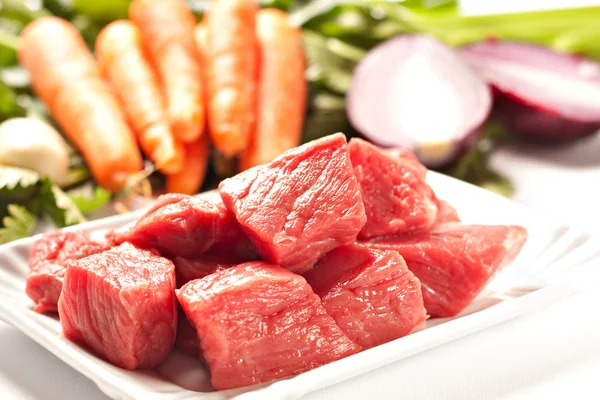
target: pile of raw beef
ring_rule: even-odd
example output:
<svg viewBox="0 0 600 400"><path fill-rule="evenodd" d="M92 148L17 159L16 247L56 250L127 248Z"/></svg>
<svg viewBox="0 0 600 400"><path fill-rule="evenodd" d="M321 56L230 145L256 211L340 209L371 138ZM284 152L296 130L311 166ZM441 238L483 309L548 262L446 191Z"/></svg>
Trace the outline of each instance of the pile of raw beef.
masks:
<svg viewBox="0 0 600 400"><path fill-rule="evenodd" d="M437 198L425 179L427 171L412 154L399 150L383 150L357 138L349 141L340 132L288 151L266 165L258 166L220 183L218 192L204 198L166 194L133 225L112 229L78 232L55 231L39 239L32 249L26 290L40 312L58 311L65 337L83 345L113 364L128 369L151 368L162 362L175 347L206 361L215 390L245 386L294 375L421 330L427 318L455 316L468 306L494 274L517 256L528 234L521 226L462 225L453 207Z"/></svg>

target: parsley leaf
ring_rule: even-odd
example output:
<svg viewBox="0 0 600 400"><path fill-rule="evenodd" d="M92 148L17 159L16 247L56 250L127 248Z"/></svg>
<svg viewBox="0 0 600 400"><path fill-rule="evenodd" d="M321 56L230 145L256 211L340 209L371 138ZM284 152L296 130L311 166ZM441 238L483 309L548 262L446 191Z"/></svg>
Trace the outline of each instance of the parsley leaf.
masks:
<svg viewBox="0 0 600 400"><path fill-rule="evenodd" d="M111 199L111 193L98 186L97 186L92 190L87 186L85 191L77 189L67 192L72 201L83 214L87 214L95 211L107 204Z"/></svg>
<svg viewBox="0 0 600 400"><path fill-rule="evenodd" d="M0 244L6 243L29 236L33 231L36 225L37 218L24 207L13 203L7 206L8 214L2 220L3 227L0 230Z"/></svg>
<svg viewBox="0 0 600 400"><path fill-rule="evenodd" d="M85 219L80 211L70 197L56 185L53 184L49 178L43 178L40 193L40 201L42 210L50 217L56 226L63 227L80 223L85 221Z"/></svg>

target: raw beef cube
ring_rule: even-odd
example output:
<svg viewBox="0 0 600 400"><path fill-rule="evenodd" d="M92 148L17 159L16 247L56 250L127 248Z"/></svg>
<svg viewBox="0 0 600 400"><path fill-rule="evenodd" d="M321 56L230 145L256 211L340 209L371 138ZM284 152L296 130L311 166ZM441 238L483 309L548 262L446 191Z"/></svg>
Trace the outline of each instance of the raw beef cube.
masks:
<svg viewBox="0 0 600 400"><path fill-rule="evenodd" d="M196 329L192 326L181 307L178 307L177 330L175 344L175 348L186 354L194 357L198 357L201 355L198 335Z"/></svg>
<svg viewBox="0 0 600 400"><path fill-rule="evenodd" d="M456 223L450 223L438 227L429 233L399 237L387 237L377 238L362 243L371 248L396 250L404 257L409 269L420 279L426 311L433 317L451 317L460 313L481 291L494 275L517 256L527 239L527 231L519 226L467 225Z"/></svg>
<svg viewBox="0 0 600 400"><path fill-rule="evenodd" d="M426 167L421 163L417 157L412 151L402 148L380 148L380 151L384 152L387 155L398 160L404 164L408 163L412 165L414 172L423 177L425 177L428 171Z"/></svg>
<svg viewBox="0 0 600 400"><path fill-rule="evenodd" d="M457 212L456 209L447 202L442 200L438 200L438 214L434 226L436 227L443 224L454 222L459 222L461 221Z"/></svg>
<svg viewBox="0 0 600 400"><path fill-rule="evenodd" d="M120 236L119 242L130 242L142 248L158 250L162 255L170 256L196 257L207 251L215 242L216 232L219 215L219 211L216 206L209 202L195 197L179 194L167 194L159 197L153 207L148 210L137 222L133 227Z"/></svg>
<svg viewBox="0 0 600 400"><path fill-rule="evenodd" d="M405 261L396 251L376 250L356 245L348 245L336 248L321 259L305 277L315 292L319 295L326 310L349 338L365 349L373 347L407 335L421 328L427 317L423 302L419 280L407 268Z"/></svg>
<svg viewBox="0 0 600 400"><path fill-rule="evenodd" d="M219 221L217 225L217 237L215 243L207 252L209 254L219 256L234 257L242 261L254 261L259 259L256 247L251 242L232 213L226 207L217 191L213 191L205 194L203 198L211 202L217 207L219 214Z"/></svg>
<svg viewBox="0 0 600 400"><path fill-rule="evenodd" d="M176 291L180 303L199 335L201 349L211 371L211 380L215 389L220 390L246 386L298 374L358 352L360 348L346 336L323 307L319 298L312 290L304 278L282 268L263 262L250 262L217 272L204 278L192 281Z"/></svg>
<svg viewBox="0 0 600 400"><path fill-rule="evenodd" d="M133 225L126 229L119 230L115 236L118 243L128 241L139 247L158 250L164 255L170 257L180 256L191 258L204 254L236 256L244 261L256 260L258 256L256 250L237 222L234 216L226 209L217 192L207 199L180 194L168 194L160 196L153 207Z"/></svg>
<svg viewBox="0 0 600 400"><path fill-rule="evenodd" d="M67 232L59 230L44 235L33 244L29 258L30 271L26 279L26 293L36 304L34 310L40 313L57 311L57 304L61 290L67 261L78 259L110 249L114 244L108 237L111 231L106 229L76 232Z"/></svg>
<svg viewBox="0 0 600 400"><path fill-rule="evenodd" d="M69 263L64 279L64 283L58 306L60 320L64 334L67 338L87 346L98 355L115 365L126 369L151 368L163 361L171 350L175 339L177 320L176 310L174 265L170 260L161 257L152 251L138 249L128 242L107 251Z"/></svg>
<svg viewBox="0 0 600 400"><path fill-rule="evenodd" d="M40 313L53 312L57 311L57 304L61 292L65 270L65 266L57 263L49 262L39 266L41 267L31 270L28 274L26 280L26 287L25 291L29 298L34 301L35 305L33 311Z"/></svg>
<svg viewBox="0 0 600 400"><path fill-rule="evenodd" d="M258 250L261 258L295 272L302 273L309 269L323 255L337 246L353 242L366 220L359 188L350 163L345 136L338 133L308 143L285 152L268 164L255 167L222 182L218 188L227 208L234 213L238 221Z"/></svg>
<svg viewBox="0 0 600 400"><path fill-rule="evenodd" d="M231 267L235 265L243 263L245 261L236 261L235 259L223 257L217 257L206 255L199 258L193 258L176 257L173 261L175 265L177 287L181 287L186 283L192 280L202 278L219 270Z"/></svg>
<svg viewBox="0 0 600 400"><path fill-rule="evenodd" d="M431 188L426 182L426 169L413 157L408 156L401 150L385 151L361 139L354 138L349 141L348 148L355 175L359 183L367 217L367 222L358 236L363 239L379 236L397 234L416 231L425 231L432 227L436 219L438 211L437 200Z"/></svg>

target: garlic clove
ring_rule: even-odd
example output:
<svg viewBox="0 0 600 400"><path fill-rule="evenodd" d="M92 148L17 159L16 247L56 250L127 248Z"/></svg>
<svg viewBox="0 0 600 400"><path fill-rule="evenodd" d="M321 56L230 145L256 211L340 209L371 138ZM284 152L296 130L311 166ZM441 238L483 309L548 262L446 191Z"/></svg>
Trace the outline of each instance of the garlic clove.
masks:
<svg viewBox="0 0 600 400"><path fill-rule="evenodd" d="M41 120L33 118L11 118L0 124L0 164L30 169L35 171L41 175L49 177L54 183L61 185L67 183L69 171L69 152L67 144L60 134L50 125Z"/></svg>

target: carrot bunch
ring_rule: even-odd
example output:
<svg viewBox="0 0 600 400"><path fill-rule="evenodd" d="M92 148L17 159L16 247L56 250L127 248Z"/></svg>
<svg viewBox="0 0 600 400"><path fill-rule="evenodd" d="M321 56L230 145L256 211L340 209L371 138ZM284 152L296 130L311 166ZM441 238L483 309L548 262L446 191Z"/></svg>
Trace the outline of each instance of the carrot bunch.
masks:
<svg viewBox="0 0 600 400"><path fill-rule="evenodd" d="M184 0L132 0L128 20L115 21L107 25L97 37L94 57L75 28L68 22L55 17L43 17L31 23L20 38L19 55L21 62L30 72L35 92L46 104L66 135L83 154L99 184L113 191L120 189L130 176L142 170L141 154L135 143L136 138L142 151L166 177L166 191L193 194L199 191L204 181L212 147L224 157L238 160L240 171L270 161L280 153L299 144L306 99L305 65L299 30L291 24L286 13L275 9L259 9L256 0L213 0L199 25Z"/></svg>

